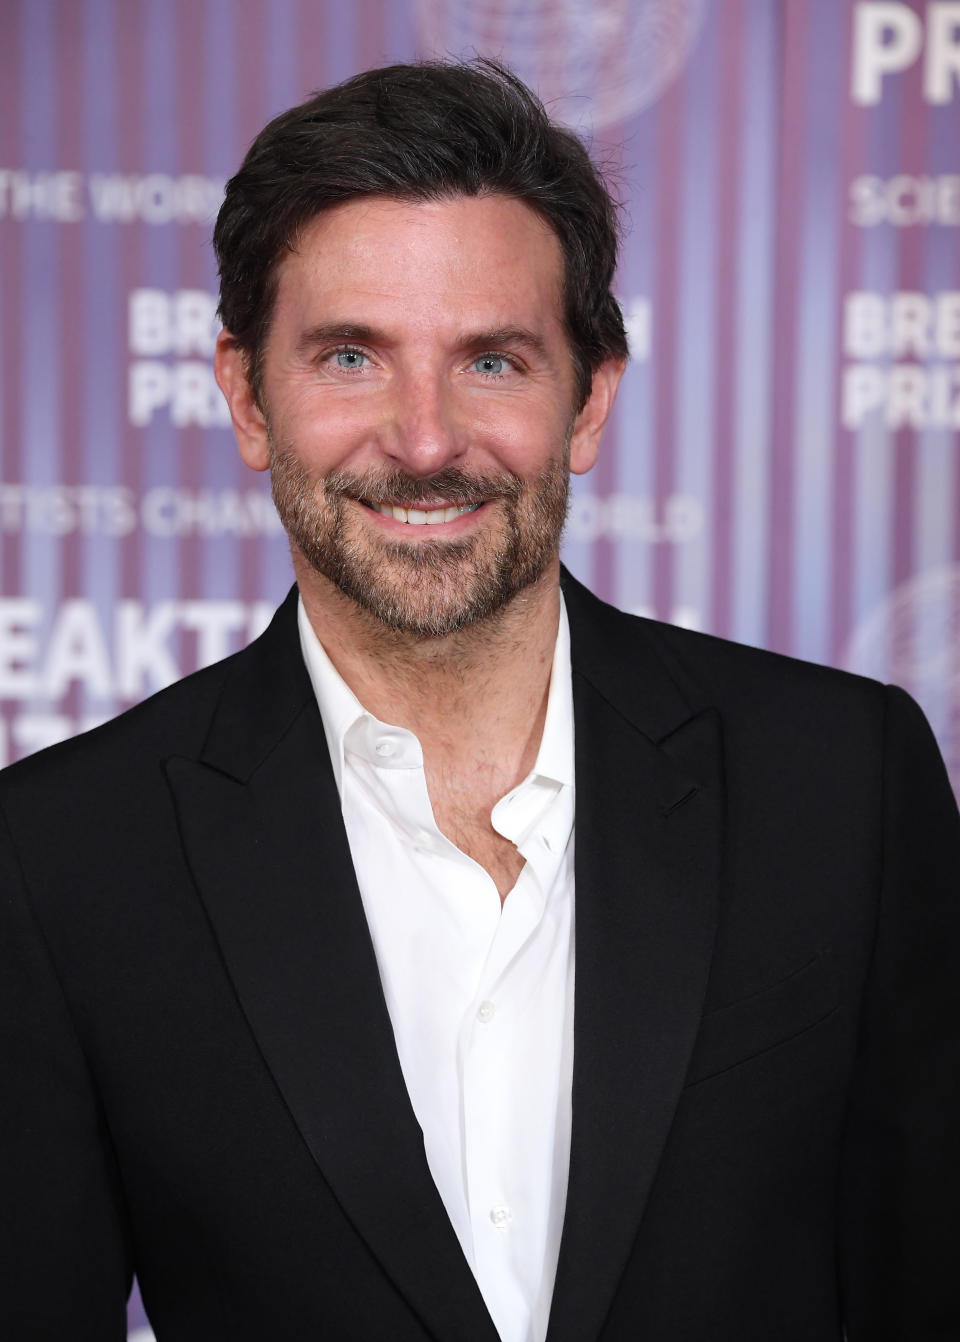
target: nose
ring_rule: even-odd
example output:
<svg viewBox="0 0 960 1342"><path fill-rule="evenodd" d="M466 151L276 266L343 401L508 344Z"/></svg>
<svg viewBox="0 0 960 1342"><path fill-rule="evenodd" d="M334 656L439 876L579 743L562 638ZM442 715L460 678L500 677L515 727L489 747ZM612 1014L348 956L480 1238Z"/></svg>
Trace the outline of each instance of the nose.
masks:
<svg viewBox="0 0 960 1342"><path fill-rule="evenodd" d="M428 476L455 462L461 455L465 446L465 439L454 402L454 394L442 374L420 372L397 378L392 389L392 403L390 409L390 431L384 444L387 454L398 465L417 475Z"/></svg>

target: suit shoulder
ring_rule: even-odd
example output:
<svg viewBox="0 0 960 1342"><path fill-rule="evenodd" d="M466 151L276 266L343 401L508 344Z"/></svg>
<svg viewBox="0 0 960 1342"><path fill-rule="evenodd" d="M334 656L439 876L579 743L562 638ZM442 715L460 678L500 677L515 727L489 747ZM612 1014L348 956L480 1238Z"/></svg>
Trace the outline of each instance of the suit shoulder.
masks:
<svg viewBox="0 0 960 1342"><path fill-rule="evenodd" d="M644 667L652 651L693 707L741 696L806 693L819 697L883 702L883 688L879 682L845 671L625 612L600 599L565 573L563 579L564 596L577 634L575 645L582 667L596 669L617 662L624 669L632 663Z"/></svg>
<svg viewBox="0 0 960 1342"><path fill-rule="evenodd" d="M747 693L807 693L820 697L861 700L880 704L885 689L880 682L852 672L727 639L719 636L634 617L625 617L640 620L661 652L690 684L703 686L706 680Z"/></svg>
<svg viewBox="0 0 960 1342"><path fill-rule="evenodd" d="M634 720L665 723L677 714L677 693L689 714L713 707L719 711L728 731L777 742L789 748L846 741L858 750L881 737L889 695L879 682L845 671L626 613L598 600L578 585L573 604L578 624L576 667L618 702L634 709ZM649 698L664 703L663 685L669 684L670 713L649 712Z"/></svg>
<svg viewBox="0 0 960 1342"><path fill-rule="evenodd" d="M123 772L125 762L133 765L177 753L194 754L200 750L212 715L234 661L243 654L238 652L220 662L193 673L154 694L101 725L37 752L5 768L0 775L0 797L22 789L32 790L53 784L79 786L87 776L103 785L105 772Z"/></svg>
<svg viewBox="0 0 960 1342"><path fill-rule="evenodd" d="M867 807L878 800L892 735L898 723L914 743L932 738L921 710L905 692L860 675L694 631L645 621L644 635L654 643L692 710L713 708L720 714L729 776L740 781L766 779L765 788L776 793L789 773L796 796L805 785L837 799L835 804Z"/></svg>

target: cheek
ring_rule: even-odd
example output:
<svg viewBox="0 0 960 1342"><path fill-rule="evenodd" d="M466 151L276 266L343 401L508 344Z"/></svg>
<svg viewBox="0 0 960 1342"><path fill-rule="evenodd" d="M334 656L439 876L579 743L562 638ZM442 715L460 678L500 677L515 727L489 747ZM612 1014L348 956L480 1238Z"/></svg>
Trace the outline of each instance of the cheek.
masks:
<svg viewBox="0 0 960 1342"><path fill-rule="evenodd" d="M543 400L513 405L502 405L493 410L475 415L472 426L474 443L478 446L484 445L501 458L503 464L520 475L537 474L549 460L561 460L570 422L554 403Z"/></svg>
<svg viewBox="0 0 960 1342"><path fill-rule="evenodd" d="M299 458L312 469L320 472L338 465L370 437L370 417L358 411L358 407L302 392L298 392L282 401L278 408L271 405L270 430L273 442L294 451Z"/></svg>

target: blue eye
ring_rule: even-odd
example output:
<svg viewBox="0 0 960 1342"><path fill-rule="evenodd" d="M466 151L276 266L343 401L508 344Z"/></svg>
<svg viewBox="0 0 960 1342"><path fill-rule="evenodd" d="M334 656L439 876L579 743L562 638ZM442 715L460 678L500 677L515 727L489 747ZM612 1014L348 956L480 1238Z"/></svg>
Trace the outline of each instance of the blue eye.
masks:
<svg viewBox="0 0 960 1342"><path fill-rule="evenodd" d="M489 376L497 376L502 374L506 365L505 360L500 356L493 354L485 354L475 359L474 366L481 372Z"/></svg>
<svg viewBox="0 0 960 1342"><path fill-rule="evenodd" d="M336 351L336 362L340 368L350 371L360 368L367 357L364 353L358 350L350 349Z"/></svg>

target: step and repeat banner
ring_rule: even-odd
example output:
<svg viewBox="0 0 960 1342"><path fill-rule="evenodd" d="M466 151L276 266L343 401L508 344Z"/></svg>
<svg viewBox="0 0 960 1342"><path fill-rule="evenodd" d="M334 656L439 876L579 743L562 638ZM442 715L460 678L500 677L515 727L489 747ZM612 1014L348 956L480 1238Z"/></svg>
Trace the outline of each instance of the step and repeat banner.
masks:
<svg viewBox="0 0 960 1342"><path fill-rule="evenodd" d="M586 134L624 201L625 243L618 284L634 355L598 467L576 482L564 558L596 592L625 608L906 685L928 711L957 786L960 771L960 2L928 0L352 0L0 0L0 761L8 762L105 719L172 680L241 646L261 629L292 579L288 551L263 480L241 467L212 370L217 285L209 235L224 185L259 127L286 106L367 66L431 55L496 55L538 90L555 115ZM130 1327L147 1327L134 1299Z"/></svg>

